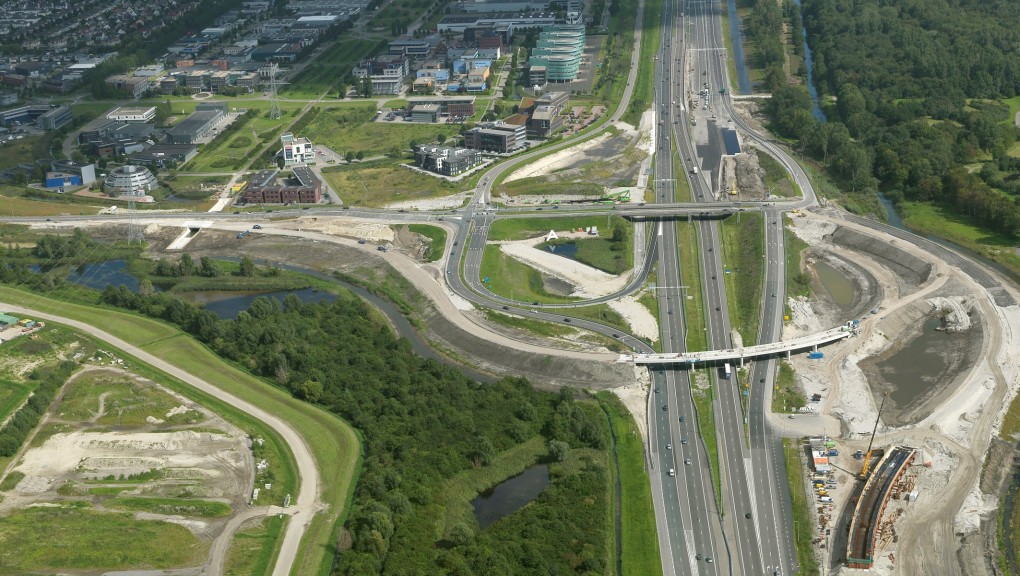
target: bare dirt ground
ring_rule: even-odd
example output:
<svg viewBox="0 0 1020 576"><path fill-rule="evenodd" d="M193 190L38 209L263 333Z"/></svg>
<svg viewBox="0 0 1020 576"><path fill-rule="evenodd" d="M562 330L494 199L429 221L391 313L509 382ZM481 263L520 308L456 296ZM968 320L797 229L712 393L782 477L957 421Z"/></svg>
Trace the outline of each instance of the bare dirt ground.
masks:
<svg viewBox="0 0 1020 576"><path fill-rule="evenodd" d="M930 467L914 466L899 490L918 489L917 503L893 500L883 518L897 521L882 524L875 566L869 574L980 574L989 573L988 546L995 543L988 530L997 502L993 489L1003 485L1002 474L981 480L982 465L989 443L1017 389L1020 360L1014 357L1019 344L1011 327L1017 325L1020 309L996 307L988 294L970 279L908 244L829 218L830 211L819 211L793 221L795 232L813 246L807 259L823 257L833 264L835 254L848 265L839 267L861 291L882 287L854 308L878 306L878 313L863 318L861 336L827 349L823 362L797 357L791 362L806 393L822 392L821 413L839 416L844 430L836 465L855 473L861 465L847 454L866 447L877 412L876 395L892 384L874 370L874 365L915 339L920 319L933 314L944 318L945 327L960 338L944 352L950 361L944 376L906 406L894 406L882 418L875 446L907 445L922 448ZM792 300L793 321L784 330L791 335L825 327L842 312L825 301ZM824 555L832 573L858 573L840 568L844 552L838 549ZM846 501L834 490L838 510ZM999 450L1000 462L1008 451Z"/></svg>
<svg viewBox="0 0 1020 576"><path fill-rule="evenodd" d="M104 503L115 495L92 493L96 489L120 489L118 496L174 498L186 492L188 497L229 504L235 514L248 512L247 497L252 490L253 463L247 437L242 431L195 403L151 381L114 366L92 366L76 373L63 388L37 430L45 439L40 443L29 440L6 473L15 472L25 475L14 488L4 493L0 508L0 515L29 506L57 505L71 501L89 501L98 511L106 510ZM85 421L64 412L70 390L86 374L91 382L101 382L105 379L127 382L145 392L153 408L141 424L109 426L103 422L117 421L125 408L132 410L138 408L111 398L111 392L98 393ZM135 518L175 523L184 526L202 541L209 542L220 538L231 539L232 533L223 532L231 517L210 518L136 511Z"/></svg>

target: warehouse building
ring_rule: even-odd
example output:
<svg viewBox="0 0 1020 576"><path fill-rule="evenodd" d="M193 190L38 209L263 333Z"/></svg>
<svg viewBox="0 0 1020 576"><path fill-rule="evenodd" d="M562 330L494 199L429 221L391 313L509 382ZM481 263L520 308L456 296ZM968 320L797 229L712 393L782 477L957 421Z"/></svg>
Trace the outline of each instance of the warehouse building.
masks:
<svg viewBox="0 0 1020 576"><path fill-rule="evenodd" d="M198 110L172 128L167 133L167 141L171 144L194 144L199 139L208 134L225 114L223 110L219 109L207 110Z"/></svg>

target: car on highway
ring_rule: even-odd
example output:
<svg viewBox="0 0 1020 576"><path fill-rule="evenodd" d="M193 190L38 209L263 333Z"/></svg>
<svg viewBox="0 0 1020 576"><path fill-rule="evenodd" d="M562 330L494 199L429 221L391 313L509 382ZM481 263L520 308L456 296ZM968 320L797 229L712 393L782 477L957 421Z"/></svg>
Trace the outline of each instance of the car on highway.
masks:
<svg viewBox="0 0 1020 576"><path fill-rule="evenodd" d="M752 519L753 517L752 513L751 512L747 512L746 514L745 512L745 518L748 519Z"/></svg>
<svg viewBox="0 0 1020 576"><path fill-rule="evenodd" d="M684 460L684 464L687 465L691 465L692 463L691 459L687 458L685 459Z"/></svg>
<svg viewBox="0 0 1020 576"><path fill-rule="evenodd" d="M686 438L682 438L681 440L681 444L685 445L689 443L688 442Z"/></svg>
<svg viewBox="0 0 1020 576"><path fill-rule="evenodd" d="M672 477L675 476L675 470L674 468L670 468L668 472L668 475Z"/></svg>
<svg viewBox="0 0 1020 576"><path fill-rule="evenodd" d="M672 446L671 444L667 444L666 447L667 450L672 450Z"/></svg>
<svg viewBox="0 0 1020 576"><path fill-rule="evenodd" d="M708 557L706 557L705 561L710 564L714 562L713 558L710 556Z"/></svg>
<svg viewBox="0 0 1020 576"><path fill-rule="evenodd" d="M682 423L686 422L685 421L685 417L684 416L680 416L679 418L679 422Z"/></svg>

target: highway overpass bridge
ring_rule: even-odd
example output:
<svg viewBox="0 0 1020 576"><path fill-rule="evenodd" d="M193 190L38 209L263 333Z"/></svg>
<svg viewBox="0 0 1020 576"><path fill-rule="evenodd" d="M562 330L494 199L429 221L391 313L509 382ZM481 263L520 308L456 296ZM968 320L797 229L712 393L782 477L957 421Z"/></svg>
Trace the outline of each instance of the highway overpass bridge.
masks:
<svg viewBox="0 0 1020 576"><path fill-rule="evenodd" d="M846 566L850 568L869 569L873 566L877 539L880 532L882 516L894 487L906 468L914 459L918 449L905 446L897 446L885 454L875 467L864 487L856 506L850 526L850 536L848 544Z"/></svg>
<svg viewBox="0 0 1020 576"><path fill-rule="evenodd" d="M810 349L814 352L819 346L844 339L859 334L859 322L855 320L826 331L784 341L739 348L696 352L657 354L625 354L620 356L619 362L629 362L640 365L663 364L685 364L733 362L742 366L744 361L760 357L785 354L788 358L793 351Z"/></svg>

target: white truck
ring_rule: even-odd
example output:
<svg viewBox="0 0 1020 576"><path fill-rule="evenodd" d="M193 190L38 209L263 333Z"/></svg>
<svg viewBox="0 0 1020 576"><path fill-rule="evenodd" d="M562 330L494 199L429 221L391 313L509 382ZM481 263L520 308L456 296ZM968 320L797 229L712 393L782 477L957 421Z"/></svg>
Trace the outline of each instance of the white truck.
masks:
<svg viewBox="0 0 1020 576"><path fill-rule="evenodd" d="M693 166L691 170L691 174L695 174L694 175L698 174L698 168L697 166Z"/></svg>

